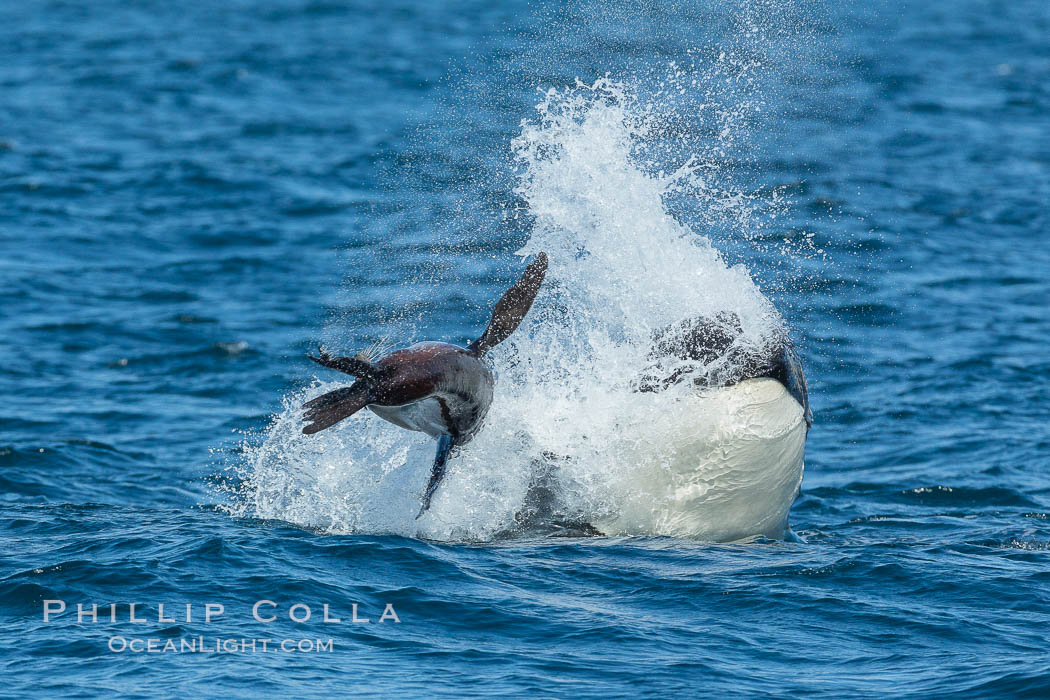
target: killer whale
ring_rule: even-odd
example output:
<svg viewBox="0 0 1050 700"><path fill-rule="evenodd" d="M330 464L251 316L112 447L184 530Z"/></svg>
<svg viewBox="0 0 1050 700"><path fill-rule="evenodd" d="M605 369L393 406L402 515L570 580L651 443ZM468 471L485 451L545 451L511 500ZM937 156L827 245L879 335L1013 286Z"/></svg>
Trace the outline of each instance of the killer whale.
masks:
<svg viewBox="0 0 1050 700"><path fill-rule="evenodd" d="M636 391L649 392L663 390L681 381L690 381L699 390L731 386L748 379L769 378L779 381L803 409L807 430L812 426L813 417L809 402L808 389L800 358L785 329L780 326L759 344L742 343L743 331L739 316L724 310L713 317L695 316L655 331L647 357L649 363L636 384Z"/></svg>
<svg viewBox="0 0 1050 700"><path fill-rule="evenodd" d="M616 455L615 460L633 465L611 514L585 512L562 492L561 478L572 479L573 457L546 452L533 460L531 480L522 504L505 536L579 537L601 535L672 535L731 542L761 535L777 538L787 533L787 515L801 482L806 437L813 422L806 380L799 355L784 326L779 325L756 342L745 337L738 315L727 311L712 315L695 315L653 331L638 370L627 382L641 404L647 396L673 394L659 420L645 424L644 451Z"/></svg>

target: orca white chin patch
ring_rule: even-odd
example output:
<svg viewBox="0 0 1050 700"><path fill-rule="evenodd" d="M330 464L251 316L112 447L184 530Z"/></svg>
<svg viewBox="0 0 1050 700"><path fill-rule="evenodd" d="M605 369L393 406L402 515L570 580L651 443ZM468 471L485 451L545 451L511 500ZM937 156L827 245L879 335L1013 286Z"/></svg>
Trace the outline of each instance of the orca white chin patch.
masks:
<svg viewBox="0 0 1050 700"><path fill-rule="evenodd" d="M734 385L680 398L666 417L650 427L655 434L637 452L618 455L617 460L631 465L614 486L615 514L592 523L606 535L656 535L686 537L725 542L743 540L759 536L782 537L786 529L788 512L797 495L802 480L807 429L804 410L781 383L771 378L748 379Z"/></svg>

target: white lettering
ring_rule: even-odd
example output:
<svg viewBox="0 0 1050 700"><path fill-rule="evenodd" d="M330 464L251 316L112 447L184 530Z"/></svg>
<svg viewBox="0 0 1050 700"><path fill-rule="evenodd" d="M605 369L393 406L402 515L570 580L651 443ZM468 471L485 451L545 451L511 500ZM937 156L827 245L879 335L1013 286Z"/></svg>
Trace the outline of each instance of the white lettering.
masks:
<svg viewBox="0 0 1050 700"><path fill-rule="evenodd" d="M300 623L308 621L312 615L309 606L298 602L289 609L289 617L292 621ZM301 609L305 610L305 616L301 618L297 617L295 613L296 609Z"/></svg>
<svg viewBox="0 0 1050 700"><path fill-rule="evenodd" d="M260 606L265 605L276 607L276 603L273 601L264 599L256 602L253 606L252 610L252 614L255 620L259 622L266 623L272 622L277 619L276 614L266 618L260 616L259 611Z"/></svg>
<svg viewBox="0 0 1050 700"><path fill-rule="evenodd" d="M384 622L391 619L396 623L400 623L401 622L396 612L391 604L387 603L384 610L379 622Z"/></svg>
<svg viewBox="0 0 1050 700"><path fill-rule="evenodd" d="M83 604L79 603L77 605L77 622L79 623L83 622L84 617L90 616L92 622L97 622L98 611L97 608L97 604L92 604L90 613L84 610Z"/></svg>
<svg viewBox="0 0 1050 700"><path fill-rule="evenodd" d="M66 610L66 605L64 601L60 600L44 600L43 620L45 623L49 622L51 614L59 614ZM53 606L57 603L57 607Z"/></svg>
<svg viewBox="0 0 1050 700"><path fill-rule="evenodd" d="M205 623L211 623L213 615L216 617L224 614L224 604L208 603L205 606Z"/></svg>

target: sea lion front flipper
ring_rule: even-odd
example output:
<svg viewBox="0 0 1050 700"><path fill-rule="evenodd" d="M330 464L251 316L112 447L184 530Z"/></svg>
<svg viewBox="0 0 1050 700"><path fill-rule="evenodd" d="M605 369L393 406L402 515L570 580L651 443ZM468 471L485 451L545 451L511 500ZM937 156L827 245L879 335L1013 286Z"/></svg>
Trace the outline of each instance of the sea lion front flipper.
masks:
<svg viewBox="0 0 1050 700"><path fill-rule="evenodd" d="M451 450L456 444L456 439L447 433L439 437L437 451L433 465L430 480L422 499L422 505L416 519L422 516L429 508L432 497L438 486L445 472L449 454Z"/></svg>
<svg viewBox="0 0 1050 700"><path fill-rule="evenodd" d="M325 429L354 414L369 403L369 388L364 382L358 381L349 387L344 387L331 391L313 399L304 404L305 413L303 418L309 423L301 430L305 434L313 434Z"/></svg>
<svg viewBox="0 0 1050 700"><path fill-rule="evenodd" d="M318 346L318 358L308 354L307 358L326 368L342 372L360 378L367 378L375 375L375 369L364 355L358 355L354 357L333 357Z"/></svg>
<svg viewBox="0 0 1050 700"><path fill-rule="evenodd" d="M548 262L547 255L541 251L527 268L518 282L505 293L496 305L487 328L481 336L467 347L468 351L477 356L481 356L507 338L518 326L530 309L544 279Z"/></svg>

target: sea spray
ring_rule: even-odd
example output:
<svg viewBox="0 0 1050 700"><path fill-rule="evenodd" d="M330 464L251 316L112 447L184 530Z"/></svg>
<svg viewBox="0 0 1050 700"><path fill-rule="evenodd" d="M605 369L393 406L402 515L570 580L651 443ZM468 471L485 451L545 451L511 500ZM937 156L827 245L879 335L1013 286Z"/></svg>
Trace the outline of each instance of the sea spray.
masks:
<svg viewBox="0 0 1050 700"><path fill-rule="evenodd" d="M248 446L235 512L336 532L391 533L442 540L485 540L520 529L520 514L538 474L546 474L559 519L585 522L611 518L628 502L639 503L637 469L658 470L674 461L675 435L667 435L668 416L680 415L689 389L682 385L662 393L637 393L637 381L656 330L689 317L733 312L744 329L736 343L760 347L782 329L781 319L742 265L728 265L712 243L669 212L668 199L688 193L715 218L728 211L740 221L746 218L748 197L717 183L710 153L660 168L653 164L653 139L667 139L668 115L624 84L608 78L544 93L534 118L525 120L511 146L521 171L517 192L533 225L522 256L546 250L551 260L547 281L525 323L489 356L497 379L494 402L482 430L472 442L455 453L427 516L414 519L433 456L434 440L398 428L365 411L316 436L301 436L300 403L344 382L321 382L287 398L260 445ZM663 493L640 494L658 507ZM689 430L711 430L699 416Z"/></svg>

